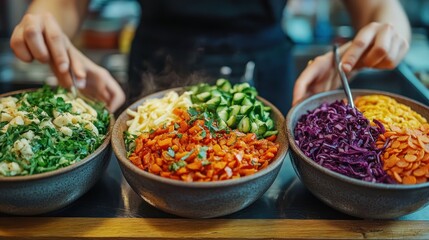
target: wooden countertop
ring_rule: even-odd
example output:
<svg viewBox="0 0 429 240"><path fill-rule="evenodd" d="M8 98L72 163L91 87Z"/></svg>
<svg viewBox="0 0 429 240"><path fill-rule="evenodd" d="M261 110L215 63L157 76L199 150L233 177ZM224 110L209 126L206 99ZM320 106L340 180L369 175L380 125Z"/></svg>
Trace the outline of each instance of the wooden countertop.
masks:
<svg viewBox="0 0 429 240"><path fill-rule="evenodd" d="M143 238L150 239L381 239L429 239L429 221L381 221L359 220L306 220L276 219L169 219L147 218L61 218L9 217L0 219L0 239L139 239Z"/></svg>

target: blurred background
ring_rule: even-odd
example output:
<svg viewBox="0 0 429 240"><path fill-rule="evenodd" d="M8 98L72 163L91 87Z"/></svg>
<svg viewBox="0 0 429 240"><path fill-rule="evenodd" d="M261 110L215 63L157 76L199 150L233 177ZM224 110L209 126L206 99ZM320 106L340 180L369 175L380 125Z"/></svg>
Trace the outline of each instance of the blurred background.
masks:
<svg viewBox="0 0 429 240"><path fill-rule="evenodd" d="M88 16L81 29L80 33L73 41L84 53L96 62L109 70L112 74L124 87L127 83L127 56L132 38L140 15L140 8L137 2L132 0L92 0ZM329 50L332 42L345 42L355 35L347 14L340 1L322 0L290 0L284 11L283 29L295 43L293 54L297 74L303 69L309 59ZM37 86L46 82L51 83L56 81L48 66L35 62L28 64L18 61L14 56L9 47L9 38L14 27L21 19L28 5L32 1L26 0L0 0L0 92L5 92L16 89ZM402 0L401 2L409 17L413 31L411 48L404 61L417 79L427 87L429 86L429 61L425 61L429 55L429 0L416 0L408 1Z"/></svg>

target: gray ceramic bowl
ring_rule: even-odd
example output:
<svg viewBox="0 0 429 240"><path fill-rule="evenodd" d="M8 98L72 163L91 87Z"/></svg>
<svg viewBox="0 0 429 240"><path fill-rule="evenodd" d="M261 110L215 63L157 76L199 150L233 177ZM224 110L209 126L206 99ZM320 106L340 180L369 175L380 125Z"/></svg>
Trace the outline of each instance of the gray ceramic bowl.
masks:
<svg viewBox="0 0 429 240"><path fill-rule="evenodd" d="M112 114L108 134L102 144L91 154L84 159L77 163L54 171L28 176L4 177L0 177L0 212L16 215L33 215L45 213L60 209L66 206L76 200L89 190L99 179L107 166L111 156L110 138L114 122L114 118ZM0 97L8 96L30 90L21 90L0 95Z"/></svg>
<svg viewBox="0 0 429 240"><path fill-rule="evenodd" d="M281 145L277 154L273 161L268 167L253 175L233 180L228 180L213 182L194 182L190 183L164 178L142 170L135 166L127 159L125 147L123 139L123 133L127 128L126 121L130 119L125 110L118 118L113 130L112 141L112 147L117 158L123 174L125 178L134 191L142 197L147 202L153 206L166 212L174 214L179 216L191 218L209 218L226 215L240 210L246 207L263 195L272 184L278 174L289 146L286 137L282 129L284 125L284 118L279 110L271 104L263 99L259 99L265 104L269 106L273 109L272 114L273 119L276 123L276 129L280 130L276 141ZM165 95L169 90L153 94L141 99L130 106L129 108L134 110L146 100L153 98L159 98ZM171 90L179 91L182 89L172 89Z"/></svg>
<svg viewBox="0 0 429 240"><path fill-rule="evenodd" d="M292 163L300 179L307 188L317 197L325 203L333 208L350 215L362 218L385 219L396 218L413 212L427 205L429 201L429 183L411 185L372 183L350 178L322 167L311 159L304 155L295 142L294 133L294 129L299 118L308 111L317 108L322 102L331 102L345 98L344 92L341 90L319 93L299 103L288 112L286 120L286 129L292 154ZM364 95L377 94L381 94L392 97L399 102L409 106L415 111L419 113L429 120L429 108L413 100L398 95L380 91L364 90L352 90L353 97Z"/></svg>

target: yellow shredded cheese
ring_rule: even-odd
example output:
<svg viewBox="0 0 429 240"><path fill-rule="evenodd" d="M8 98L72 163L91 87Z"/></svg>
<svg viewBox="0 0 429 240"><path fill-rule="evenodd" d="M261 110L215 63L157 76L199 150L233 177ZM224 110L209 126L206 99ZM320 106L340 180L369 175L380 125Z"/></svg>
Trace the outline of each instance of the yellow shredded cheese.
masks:
<svg viewBox="0 0 429 240"><path fill-rule="evenodd" d="M130 109L127 109L127 114L133 118L131 120L127 121L128 131L131 134L135 135L139 135L143 132L148 132L152 129L156 129L157 128L165 123L169 123L174 120L178 120L178 117L173 113L173 109L178 108L187 109L192 106L192 102L190 98L191 92L185 92L179 96L177 92L170 91L162 98L156 98L147 100L134 111Z"/></svg>
<svg viewBox="0 0 429 240"><path fill-rule="evenodd" d="M389 130L390 126L395 126L403 128L419 128L423 124L427 123L426 119L418 113L412 110L409 106L399 103L394 99L390 97L382 95L368 95L364 96L356 97L355 103L356 107L362 112L364 116L372 122L375 118L376 119L385 125Z"/></svg>

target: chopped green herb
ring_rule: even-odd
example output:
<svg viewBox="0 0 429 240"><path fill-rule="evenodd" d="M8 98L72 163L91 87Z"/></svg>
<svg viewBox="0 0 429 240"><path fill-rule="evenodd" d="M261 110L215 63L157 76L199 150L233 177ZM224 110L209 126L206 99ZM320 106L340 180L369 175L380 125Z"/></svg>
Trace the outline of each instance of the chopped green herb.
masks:
<svg viewBox="0 0 429 240"><path fill-rule="evenodd" d="M176 171L180 168L177 164L176 162L172 163L171 163L168 168L170 172L171 171Z"/></svg>
<svg viewBox="0 0 429 240"><path fill-rule="evenodd" d="M167 153L169 156L174 158L175 157L175 153L173 149L170 147L169 146Z"/></svg>
<svg viewBox="0 0 429 240"><path fill-rule="evenodd" d="M178 123L174 123L174 129L176 130L180 128L180 125Z"/></svg>
<svg viewBox="0 0 429 240"><path fill-rule="evenodd" d="M203 146L205 147L200 147L198 155L198 158L202 159L206 159L207 157L207 153L208 147L207 147Z"/></svg>
<svg viewBox="0 0 429 240"><path fill-rule="evenodd" d="M124 140L127 152L127 157L134 151L135 147L135 140L137 137L137 136L132 134L127 131L125 131L124 134Z"/></svg>
<svg viewBox="0 0 429 240"><path fill-rule="evenodd" d="M21 175L30 175L54 170L71 165L83 159L98 148L103 141L108 130L110 120L110 116L104 105L96 103L90 106L97 112L97 118L90 121L98 131L90 130L85 127L88 122L80 122L73 124L65 124L62 129L55 125L54 119L60 116L67 116L64 114L78 115L72 109L72 104L67 99L67 93L64 89L60 88L53 89L47 85L35 91L18 94L13 96L18 100L16 103L16 111L21 111L24 117L32 121L23 125L18 125L12 124L0 134L0 162L15 163L20 167L20 171L0 171L0 175L8 176ZM26 153L30 152L32 154L24 154L13 147L17 144L23 145L27 148ZM10 122L4 121L0 123L0 128L3 128ZM133 139L130 135L124 134L126 139Z"/></svg>
<svg viewBox="0 0 429 240"><path fill-rule="evenodd" d="M179 160L177 163L179 167L185 167L186 166L186 162L182 160Z"/></svg>
<svg viewBox="0 0 429 240"><path fill-rule="evenodd" d="M212 163L206 159L205 158L202 162L201 160L202 166L210 165Z"/></svg>
<svg viewBox="0 0 429 240"><path fill-rule="evenodd" d="M251 159L251 162L250 162L252 166L259 165L258 161L255 159Z"/></svg>
<svg viewBox="0 0 429 240"><path fill-rule="evenodd" d="M176 171L182 167L185 167L186 166L186 162L182 160L180 160L178 161L173 163L169 165L168 169L171 171Z"/></svg>
<svg viewBox="0 0 429 240"><path fill-rule="evenodd" d="M191 116L195 116L198 115L198 111L194 108L190 108L189 107L188 112Z"/></svg>
<svg viewBox="0 0 429 240"><path fill-rule="evenodd" d="M183 135L184 134L178 133L177 136L180 140L181 139Z"/></svg>
<svg viewBox="0 0 429 240"><path fill-rule="evenodd" d="M198 125L202 131L200 135L203 137L201 138L205 138L206 136L206 132L204 128L202 126Z"/></svg>
<svg viewBox="0 0 429 240"><path fill-rule="evenodd" d="M192 150L182 157L180 160L184 161L185 160L194 152L194 149L192 149Z"/></svg>

